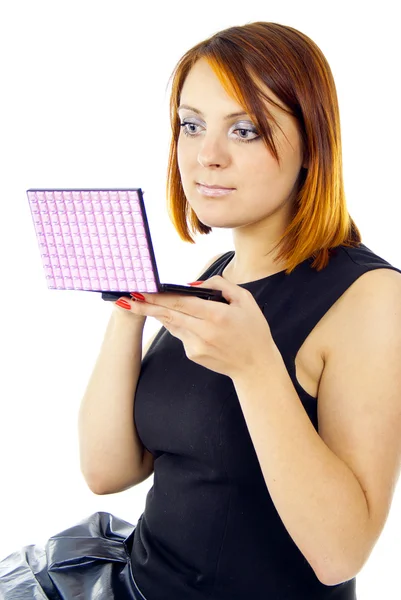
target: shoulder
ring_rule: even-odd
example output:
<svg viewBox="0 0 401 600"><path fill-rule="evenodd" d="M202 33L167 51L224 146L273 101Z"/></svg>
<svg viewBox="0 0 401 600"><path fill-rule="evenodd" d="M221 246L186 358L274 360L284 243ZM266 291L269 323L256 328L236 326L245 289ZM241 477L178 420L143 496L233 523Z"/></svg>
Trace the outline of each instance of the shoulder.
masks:
<svg viewBox="0 0 401 600"><path fill-rule="evenodd" d="M369 270L358 277L349 287L344 294L345 301L344 303L348 308L348 315L363 305L371 305L375 304L380 308L382 302L386 303L401 294L401 273L393 269L385 267L380 267Z"/></svg>
<svg viewBox="0 0 401 600"><path fill-rule="evenodd" d="M317 332L316 341L317 352L324 366L327 361L329 354L342 346L349 335L357 335L357 328L364 319L373 318L373 311L382 318L384 312L398 310L401 305L401 273L393 269L380 267L365 272L357 278L331 307L322 319Z"/></svg>
<svg viewBox="0 0 401 600"><path fill-rule="evenodd" d="M349 337L358 334L359 328L365 326L368 321L370 328L374 327L373 320L378 324L390 319L397 320L396 314L400 314L399 323L401 319L401 273L393 269L384 267L370 270L362 274L355 280L338 300L333 307L332 313L328 322L328 337L329 343L324 350L325 360L329 351L342 346Z"/></svg>

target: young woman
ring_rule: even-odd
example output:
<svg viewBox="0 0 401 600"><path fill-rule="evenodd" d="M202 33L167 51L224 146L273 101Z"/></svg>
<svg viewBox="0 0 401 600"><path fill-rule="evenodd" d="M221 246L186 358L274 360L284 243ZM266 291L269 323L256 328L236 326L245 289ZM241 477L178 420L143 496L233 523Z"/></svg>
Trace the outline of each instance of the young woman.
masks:
<svg viewBox="0 0 401 600"><path fill-rule="evenodd" d="M235 250L213 258L201 272L199 285L221 290L228 304L170 293L135 295L137 300L117 302L94 370L81 405L79 423L82 471L90 488L98 494L121 492L154 474L154 484L148 494L145 509L135 527L107 513L98 513L50 539L44 551L32 545L0 562L0 596L5 599L31 597L34 585L48 598L91 598L96 585L96 599L187 600L302 600L356 599L356 576L366 562L383 529L398 478L401 455L401 417L398 398L401 387L401 272L362 244L360 232L348 212L344 195L339 110L333 76L324 55L312 40L296 29L275 23L257 22L221 31L192 48L181 58L174 72L171 100L172 137L167 182L170 216L182 240L193 243L190 231L207 234L214 228L231 228ZM144 321L149 315L163 324L142 359L141 343Z"/></svg>

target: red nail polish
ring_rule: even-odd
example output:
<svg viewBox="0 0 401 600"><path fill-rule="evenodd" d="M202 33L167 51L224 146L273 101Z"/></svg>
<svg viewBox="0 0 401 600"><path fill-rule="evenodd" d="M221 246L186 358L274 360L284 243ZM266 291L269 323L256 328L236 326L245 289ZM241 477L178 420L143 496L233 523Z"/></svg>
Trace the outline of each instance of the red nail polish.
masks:
<svg viewBox="0 0 401 600"><path fill-rule="evenodd" d="M203 281L194 281L196 282L192 282L187 285L198 285L203 283Z"/></svg>
<svg viewBox="0 0 401 600"><path fill-rule="evenodd" d="M134 292L130 295L137 299L141 301L146 301L145 297L140 293L136 292Z"/></svg>
<svg viewBox="0 0 401 600"><path fill-rule="evenodd" d="M128 310L131 310L131 305L126 301L120 298L114 303L117 304L119 306Z"/></svg>

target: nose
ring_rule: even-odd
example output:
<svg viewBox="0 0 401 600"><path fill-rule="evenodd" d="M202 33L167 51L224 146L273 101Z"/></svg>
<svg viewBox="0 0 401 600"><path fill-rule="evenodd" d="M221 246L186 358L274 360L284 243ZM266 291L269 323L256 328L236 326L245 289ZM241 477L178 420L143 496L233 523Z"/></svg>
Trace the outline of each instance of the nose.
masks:
<svg viewBox="0 0 401 600"><path fill-rule="evenodd" d="M227 151L219 140L215 136L212 140L210 137L205 136L200 144L198 155L198 163L205 167L216 166L222 167L227 165L229 161L229 156Z"/></svg>

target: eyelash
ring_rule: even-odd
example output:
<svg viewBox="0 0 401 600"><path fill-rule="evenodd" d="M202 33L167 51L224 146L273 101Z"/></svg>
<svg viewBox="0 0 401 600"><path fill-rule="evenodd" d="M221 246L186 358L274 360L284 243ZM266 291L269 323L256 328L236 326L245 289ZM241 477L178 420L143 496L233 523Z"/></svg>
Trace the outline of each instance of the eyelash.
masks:
<svg viewBox="0 0 401 600"><path fill-rule="evenodd" d="M180 127L183 127L183 134L189 137L195 137L195 135L189 133L185 128L186 125L192 125L196 127L200 126L199 125L195 123L183 121L184 122L180 123ZM241 138L237 138L237 140L241 143L249 143L257 140L261 137L260 136L259 134L256 138L253 138L248 140ZM233 131L247 131L252 133L256 133L258 132L254 129L238 128Z"/></svg>

